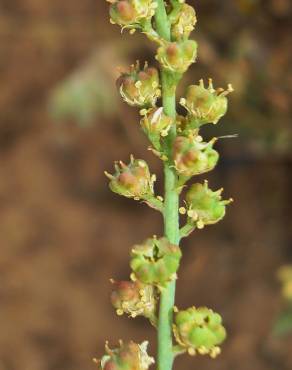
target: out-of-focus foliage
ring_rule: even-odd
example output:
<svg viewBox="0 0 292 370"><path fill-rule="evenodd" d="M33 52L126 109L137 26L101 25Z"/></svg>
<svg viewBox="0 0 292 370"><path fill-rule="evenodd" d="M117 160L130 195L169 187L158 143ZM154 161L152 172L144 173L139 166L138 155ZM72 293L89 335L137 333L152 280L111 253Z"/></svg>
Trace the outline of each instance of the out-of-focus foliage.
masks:
<svg viewBox="0 0 292 370"><path fill-rule="evenodd" d="M76 70L63 81L60 82L53 91L50 98L49 109L53 119L58 122L72 121L84 126L99 122L96 118L100 115L110 116L116 112L117 104L115 91L112 85L108 84L109 72L106 68L105 53L104 47L103 50L97 50L81 67Z"/></svg>
<svg viewBox="0 0 292 370"><path fill-rule="evenodd" d="M280 268L278 272L278 279L281 281L282 287L281 286L282 295L286 302L286 306L278 318L275 324L274 330L275 334L281 335L283 334L292 333L292 265L285 265Z"/></svg>

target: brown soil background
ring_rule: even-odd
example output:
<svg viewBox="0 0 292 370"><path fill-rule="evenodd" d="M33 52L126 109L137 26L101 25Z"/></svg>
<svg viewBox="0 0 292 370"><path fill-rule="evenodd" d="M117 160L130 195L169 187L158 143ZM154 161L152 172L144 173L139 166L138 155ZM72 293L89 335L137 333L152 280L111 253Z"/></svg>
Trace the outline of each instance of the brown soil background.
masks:
<svg viewBox="0 0 292 370"><path fill-rule="evenodd" d="M120 38L119 28L108 25L107 6L102 0L64 1L50 0L1 0L0 8L0 247L0 370L64 370L95 369L91 358L101 356L106 338L115 346L118 339L151 340L150 352L155 353L155 332L144 319L131 320L117 317L109 304L110 278L127 279L129 273L128 254L130 246L153 234L161 235L162 225L159 216L145 206L109 193L103 171L112 168L112 162L117 159L127 160L130 152L148 160L153 170L161 180L161 165L145 148L147 144L138 128L136 112L114 99L112 105L114 115L101 114L91 126L81 127L71 122L55 125L47 110L47 100L54 86L80 67L93 52L100 57L102 69L107 77L107 85L114 91L115 65L134 61L137 56L148 57L149 43L139 36ZM233 80L237 91L231 99L231 111L214 132L225 134L240 132L240 139L219 141L222 159L217 169L207 176L212 187L224 186L226 196L236 198L223 222L195 233L183 243L184 255L178 282L177 306L207 305L222 313L229 335L219 359L180 357L176 363L176 369L251 370L288 370L292 368L292 336L276 337L272 335L273 325L283 306L279 285L275 277L278 267L291 261L291 127L291 78L288 74L291 57L289 25L291 18L291 3L287 1L197 1L196 7L199 17L198 32L193 34L201 43L201 60L191 70L188 80L192 81L212 75L224 84Z"/></svg>

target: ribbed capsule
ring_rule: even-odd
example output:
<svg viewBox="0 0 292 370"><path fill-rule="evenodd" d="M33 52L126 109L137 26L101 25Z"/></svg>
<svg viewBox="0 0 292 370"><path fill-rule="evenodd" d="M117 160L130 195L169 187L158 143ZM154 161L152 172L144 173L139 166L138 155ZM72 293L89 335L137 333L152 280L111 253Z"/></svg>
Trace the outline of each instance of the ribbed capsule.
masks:
<svg viewBox="0 0 292 370"><path fill-rule="evenodd" d="M175 315L174 324L174 334L178 344L188 350L189 354L194 355L198 353L203 355L207 354L214 358L221 352L220 348L218 346L226 339L226 331L222 324L222 319L220 315L205 307L200 307L198 308L192 307L185 310L178 311Z"/></svg>

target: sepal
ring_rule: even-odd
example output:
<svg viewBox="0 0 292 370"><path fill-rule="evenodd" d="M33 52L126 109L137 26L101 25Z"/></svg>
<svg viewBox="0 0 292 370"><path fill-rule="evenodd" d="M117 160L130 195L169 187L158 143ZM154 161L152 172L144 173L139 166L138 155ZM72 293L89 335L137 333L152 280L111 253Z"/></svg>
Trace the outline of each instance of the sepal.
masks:
<svg viewBox="0 0 292 370"><path fill-rule="evenodd" d="M153 284L162 289L166 284L168 282L176 279L176 273L178 269L181 257L181 251L179 246L172 244L165 238L158 239L154 237L154 238L145 240L143 244L135 245L131 252L131 258L130 265L133 272L132 276L133 280L137 279L146 284Z"/></svg>
<svg viewBox="0 0 292 370"><path fill-rule="evenodd" d="M222 319L220 315L205 307L200 307L198 308L193 307L180 311L176 310L173 329L175 337L179 345L187 350L192 355L198 354L205 355L207 354L214 358L221 352L219 345L226 339L226 331L222 324Z"/></svg>

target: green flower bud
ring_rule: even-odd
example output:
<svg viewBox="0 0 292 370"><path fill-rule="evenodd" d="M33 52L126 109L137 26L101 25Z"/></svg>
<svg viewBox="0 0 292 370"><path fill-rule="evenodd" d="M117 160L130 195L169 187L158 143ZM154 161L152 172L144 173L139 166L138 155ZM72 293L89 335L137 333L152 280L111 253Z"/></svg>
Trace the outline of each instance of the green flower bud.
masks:
<svg viewBox="0 0 292 370"><path fill-rule="evenodd" d="M153 0L107 0L111 3L110 10L111 23L120 25L124 28L140 28L140 23L148 19L151 19L155 13L155 10L157 6L156 2Z"/></svg>
<svg viewBox="0 0 292 370"><path fill-rule="evenodd" d="M120 340L120 348L110 349L107 342L105 347L106 355L103 356L101 360L94 360L98 365L98 369L101 370L147 370L154 363L154 359L147 354L147 349L148 343L146 341L139 345L131 341L125 344Z"/></svg>
<svg viewBox="0 0 292 370"><path fill-rule="evenodd" d="M155 289L152 285L148 285L144 284L139 281L119 281L117 282L113 281L114 287L111 296L111 301L114 308L115 308L118 315L127 314L133 318L137 316L143 316L150 319L154 325L156 320L155 314L156 310L156 298Z"/></svg>
<svg viewBox="0 0 292 370"><path fill-rule="evenodd" d="M105 173L107 177L111 180L109 185L111 190L116 193L136 200L149 198L153 197L154 192L153 190L153 186L155 179L155 175L151 175L147 164L144 160L134 159L132 155L129 165L127 165L120 161L119 164L115 164L116 173L112 175L106 172Z"/></svg>
<svg viewBox="0 0 292 370"><path fill-rule="evenodd" d="M192 185L188 191L186 195L187 212L188 218L189 223L195 224L198 228L202 228L206 225L210 224L214 224L220 221L225 215L226 205L233 201L232 199L226 200L222 200L221 196L223 189L220 189L216 191L212 191L208 186L208 182L206 180L203 184L197 183Z"/></svg>
<svg viewBox="0 0 292 370"><path fill-rule="evenodd" d="M215 138L208 143L202 142L202 137L198 135L194 136L192 135L188 137L180 136L176 137L173 146L173 159L177 172L181 175L186 177L190 177L207 172L213 169L217 163L219 158L219 153L212 148L216 140Z"/></svg>
<svg viewBox="0 0 292 370"><path fill-rule="evenodd" d="M193 307L186 310L178 311L175 315L174 334L176 339L180 346L186 348L191 355L195 355L197 351L201 355L209 354L214 359L221 351L218 346L226 339L226 331L222 324L222 319L220 315L205 307L201 307L197 308Z"/></svg>
<svg viewBox="0 0 292 370"><path fill-rule="evenodd" d="M130 265L133 272L133 278L137 279L146 284L153 284L162 287L168 282L176 278L176 272L178 269L181 256L181 252L179 247L168 242L169 241L165 238L158 239L155 238L151 239L147 239L143 244L134 246L131 252L131 258Z"/></svg>
<svg viewBox="0 0 292 370"><path fill-rule="evenodd" d="M222 116L224 116L227 111L228 102L226 97L229 93L233 91L232 87L229 83L227 91L219 87L216 91L213 87L212 81L213 80L209 79L209 87L205 89L203 80L200 80L199 85L192 85L188 87L186 97L181 99L180 104L187 109L191 124L193 119L195 124L198 127L203 124L210 123L216 124Z"/></svg>
<svg viewBox="0 0 292 370"><path fill-rule="evenodd" d="M144 117L142 119L140 123L143 130L148 136L153 137L158 137L162 136L163 137L167 136L169 130L173 122L173 118L169 116L166 115L163 111L163 107L159 107L161 108L154 108L148 111Z"/></svg>
<svg viewBox="0 0 292 370"><path fill-rule="evenodd" d="M195 11L193 7L187 4L183 4L180 10L172 23L171 31L172 37L175 40L184 40L188 38L190 34L193 30L197 21L196 15Z"/></svg>
<svg viewBox="0 0 292 370"><path fill-rule="evenodd" d="M184 73L188 69L191 64L195 62L197 55L197 43L193 40L185 40L187 41L175 42L170 42L166 43L160 47L158 49L157 53L156 58L165 69L177 73Z"/></svg>
<svg viewBox="0 0 292 370"><path fill-rule="evenodd" d="M129 73L123 73L117 81L117 85L120 93L123 99L127 103L132 106L145 107L150 107L155 106L157 100L161 94L159 78L159 73L157 69L149 67L147 63L145 63L144 68L140 69L139 61L136 66L132 65Z"/></svg>

